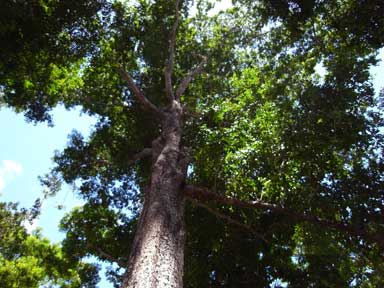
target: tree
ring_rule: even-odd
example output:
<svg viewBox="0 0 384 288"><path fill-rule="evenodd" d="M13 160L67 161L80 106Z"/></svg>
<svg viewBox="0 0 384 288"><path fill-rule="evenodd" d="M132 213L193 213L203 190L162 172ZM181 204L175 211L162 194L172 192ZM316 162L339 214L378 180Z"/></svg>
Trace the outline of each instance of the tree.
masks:
<svg viewBox="0 0 384 288"><path fill-rule="evenodd" d="M384 46L383 4L379 1L235 1L233 9L208 17L212 2L198 1L195 15L190 14L190 1L156 1L99 3L94 7L86 1L78 1L76 13L82 22L71 17L55 30L47 29L43 43L55 43L53 47L40 44L30 54L22 44L20 51L6 51L16 59L33 59L26 70L23 65L15 67L2 59L1 82L5 103L25 113L33 121L47 120L49 109L61 102L69 108L79 104L87 114L98 116L98 122L88 140L74 131L65 150L55 156L53 175L68 183L80 183L77 193L88 202L63 218L61 228L68 233L63 248L76 258L93 255L120 266L110 271L111 280L123 287L183 287L226 287L264 287L284 281L291 287L373 287L382 285L383 261L383 182L382 133L381 96L375 98L368 71L369 67L377 63L375 56L378 49ZM38 7L48 7L49 15L55 15L63 1L39 2ZM36 21L56 25L54 18L39 17ZM315 71L317 66L323 66L326 72L322 79ZM53 40L65 38L65 46ZM10 30L11 40L15 39L14 30ZM64 49L57 59L57 48Z"/></svg>
<svg viewBox="0 0 384 288"><path fill-rule="evenodd" d="M28 234L23 226L24 222L32 220L33 215L30 211L23 209L17 209L17 205L13 203L0 203L0 265L0 281L1 287L7 288L30 287L63 287L69 288L82 287L95 287L99 279L97 273L97 267L90 264L76 261L70 261L68 257L64 254L58 245L50 243L48 239L42 238L38 230L31 235Z"/></svg>

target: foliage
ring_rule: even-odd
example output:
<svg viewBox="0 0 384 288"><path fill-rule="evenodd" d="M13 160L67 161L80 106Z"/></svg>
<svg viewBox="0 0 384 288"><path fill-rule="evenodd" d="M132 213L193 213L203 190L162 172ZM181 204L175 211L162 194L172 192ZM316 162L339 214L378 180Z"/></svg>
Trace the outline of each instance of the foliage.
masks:
<svg viewBox="0 0 384 288"><path fill-rule="evenodd" d="M183 1L182 20L178 28L174 82L183 77L199 60L199 54L209 57L204 73L195 79L181 98L188 111L184 121L183 144L191 148L191 161L186 182L207 187L220 195L248 201L258 200L273 203L299 213L345 224L365 232L356 236L269 210L253 210L212 203L208 206L248 226L249 230L225 221L192 203L187 208L186 287L268 287L281 281L292 287L379 287L383 285L383 198L383 118L379 106L383 95L375 97L369 74L369 67L376 64L376 51L384 45L383 1L266 1L238 0L226 11L208 17L212 2L198 1L195 15L190 15L191 2ZM118 2L110 3L76 1L74 13L64 14L63 22L52 21L51 14L69 1L50 1L41 6L26 5L24 12L38 8L42 15L30 18L39 25L46 21L58 24L54 30L31 30L38 37L21 40L13 27L0 30L16 48L4 47L7 57L1 60L0 84L4 92L4 103L26 113L30 120L48 120L47 111L59 103L71 106L80 105L86 113L96 116L98 120L90 137L86 140L76 132L72 134L67 147L55 155L53 172L67 183L80 183L77 194L88 202L84 207L74 210L63 219L61 228L68 233L63 248L76 259L91 255L120 265L119 269L111 268L111 276L118 286L122 264L126 262L150 167L148 158L128 166L133 155L146 147L160 134L158 117L143 110L117 72L119 65L127 70L151 101L158 106L166 104L163 72L168 44L166 40L174 20L173 1L143 1L134 3ZM21 32L25 29L14 16L10 16ZM324 67L325 75L318 75L317 67ZM15 66L9 61L19 61ZM17 9L9 4L8 9Z"/></svg>
<svg viewBox="0 0 384 288"><path fill-rule="evenodd" d="M50 243L48 239L42 237L38 229L31 235L27 233L23 225L27 221L31 221L29 211L24 209L18 210L16 204L10 203L0 203L0 286L6 288L31 287L65 287L69 288L82 287L96 287L98 280L97 267L87 263L76 261L70 261L61 249L59 245Z"/></svg>
<svg viewBox="0 0 384 288"><path fill-rule="evenodd" d="M99 32L101 21L108 9L104 2L96 1L20 0L5 0L0 13L0 33L2 41L0 51L0 79L3 101L9 103L18 111L24 111L27 119L34 121L51 121L48 112L51 107L59 103L68 103L63 98L76 88L79 84L75 77L79 69L79 61L91 53L96 48L94 44L100 37Z"/></svg>

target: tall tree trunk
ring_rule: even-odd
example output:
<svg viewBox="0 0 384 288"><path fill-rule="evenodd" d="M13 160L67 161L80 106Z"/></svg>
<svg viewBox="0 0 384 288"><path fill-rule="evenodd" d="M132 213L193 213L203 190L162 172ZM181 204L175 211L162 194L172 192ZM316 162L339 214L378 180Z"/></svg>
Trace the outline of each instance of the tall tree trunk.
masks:
<svg viewBox="0 0 384 288"><path fill-rule="evenodd" d="M183 286L184 246L185 231L184 216L184 197L180 189L185 179L187 163L185 156L181 148L181 107L177 100L173 102L169 110L165 112L162 122L162 136L152 143L153 158L151 176L146 193L143 207L132 247L128 268L127 276L124 280L122 287L149 288L159 287L164 288L170 287L179 288Z"/></svg>

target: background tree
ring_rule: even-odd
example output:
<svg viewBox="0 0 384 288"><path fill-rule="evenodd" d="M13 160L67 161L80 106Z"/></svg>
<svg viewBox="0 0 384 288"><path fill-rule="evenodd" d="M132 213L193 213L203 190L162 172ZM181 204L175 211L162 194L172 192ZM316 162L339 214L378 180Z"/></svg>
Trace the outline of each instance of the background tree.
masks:
<svg viewBox="0 0 384 288"><path fill-rule="evenodd" d="M5 288L28 287L65 287L69 288L82 287L95 287L99 279L98 274L98 269L93 265L76 261L71 261L65 254L58 245L50 243L48 239L43 238L37 229L32 235L29 235L23 225L28 221L32 221L34 216L32 212L24 209L17 209L17 205L13 203L0 203L0 285Z"/></svg>
<svg viewBox="0 0 384 288"><path fill-rule="evenodd" d="M28 69L2 61L3 102L23 111L32 120L48 120L48 110L59 102L71 107L80 104L83 111L99 119L89 140L74 132L65 150L55 156L54 175L69 183L80 183L77 192L87 203L69 214L62 220L62 229L68 233L63 248L77 259L90 255L119 264L119 269L110 268L109 276L118 285L140 287L152 282L163 287L181 284L184 233L187 232L184 285L188 287L265 287L285 281L289 287L373 287L382 285L383 264L383 177L381 96L375 98L368 71L369 67L377 63L376 53L383 45L383 4L379 1L235 1L233 8L209 17L210 1L197 1L195 15L190 15L191 2L164 1L90 5L87 1L78 1L77 15L43 36L54 40L63 36L66 44L43 41L30 53L22 43L19 51L6 49L16 60L25 55L44 62L30 61ZM38 7L50 7L51 16L63 1L39 2ZM6 28L11 43L17 42L16 30ZM322 78L315 71L320 65L326 69ZM184 214L183 197L191 199ZM156 244L142 244L149 239L155 239ZM35 58L43 50L47 58ZM45 17L32 17L38 24ZM56 47L63 49L58 60ZM15 26L24 31L15 19ZM183 223L186 214L186 232Z"/></svg>

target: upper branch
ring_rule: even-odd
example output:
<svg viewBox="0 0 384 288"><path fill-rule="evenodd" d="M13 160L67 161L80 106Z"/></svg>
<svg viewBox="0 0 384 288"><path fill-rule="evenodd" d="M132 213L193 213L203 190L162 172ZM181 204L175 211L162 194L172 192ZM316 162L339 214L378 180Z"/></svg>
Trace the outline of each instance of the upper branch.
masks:
<svg viewBox="0 0 384 288"><path fill-rule="evenodd" d="M179 10L179 5L180 1L178 0L177 0L175 4L175 21L172 27L169 37L168 42L169 42L168 53L168 58L166 63L165 72L165 84L166 94L169 100L171 101L175 99L173 91L172 82L172 76L174 68L175 47L176 43L176 34L180 19Z"/></svg>
<svg viewBox="0 0 384 288"><path fill-rule="evenodd" d="M207 57L202 55L198 55L202 58L202 60L194 69L189 72L186 76L180 83L176 91L176 99L180 99L181 96L185 91L189 84L193 79L195 76L201 73L207 61Z"/></svg>
<svg viewBox="0 0 384 288"><path fill-rule="evenodd" d="M383 240L370 234L363 229L360 229L344 223L323 219L316 216L303 213L298 213L281 206L261 201L244 201L219 195L210 191L206 188L193 186L194 185L185 185L183 191L188 198L200 201L212 201L224 204L237 206L244 208L262 209L269 210L284 214L300 220L316 224L348 233L354 236L360 236L383 245Z"/></svg>
<svg viewBox="0 0 384 288"><path fill-rule="evenodd" d="M143 107L144 109L151 110L157 113L162 114L161 110L159 109L151 102L148 99L140 89L134 82L130 75L122 68L121 67L117 69L123 79L127 82L128 86L133 93L136 98Z"/></svg>

